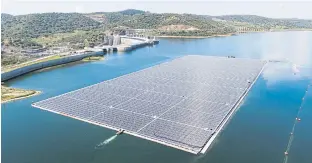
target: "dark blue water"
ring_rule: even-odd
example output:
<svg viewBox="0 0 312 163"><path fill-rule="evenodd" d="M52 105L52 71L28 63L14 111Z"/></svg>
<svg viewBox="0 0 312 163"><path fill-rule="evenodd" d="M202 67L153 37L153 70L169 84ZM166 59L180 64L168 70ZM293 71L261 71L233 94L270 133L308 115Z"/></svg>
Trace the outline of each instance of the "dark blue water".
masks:
<svg viewBox="0 0 312 163"><path fill-rule="evenodd" d="M247 34L229 37L202 39L162 39L159 45L143 48L127 53L110 55L103 61L88 63L76 64L34 73L13 80L7 83L13 87L38 90L43 91L41 95L8 103L2 105L1 114L2 124L2 163L101 163L105 162L124 163L162 163L167 162L194 163L281 163L284 159L284 152L286 148L290 132L307 86L311 80L312 70L312 32L291 32L277 33L267 33ZM135 137L127 135L118 136L115 140L99 149L95 149L96 145L115 134L114 131L104 128L31 107L31 103L106 80L160 63L170 59L189 54L224 56L232 55L239 57L266 59L286 59L294 63L270 63L266 68L246 98L238 111L217 139L211 149L205 155L194 155ZM293 143L289 155L289 163L311 163L312 159L312 89L311 87L300 115L302 121L297 125ZM293 64L301 71L294 76Z"/></svg>

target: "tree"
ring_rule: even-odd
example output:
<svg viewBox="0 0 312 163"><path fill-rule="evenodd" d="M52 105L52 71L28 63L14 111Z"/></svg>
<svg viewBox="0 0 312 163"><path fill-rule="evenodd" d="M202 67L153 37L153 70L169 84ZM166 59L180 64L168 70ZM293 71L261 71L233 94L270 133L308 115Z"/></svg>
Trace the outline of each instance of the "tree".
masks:
<svg viewBox="0 0 312 163"><path fill-rule="evenodd" d="M10 44L10 40L8 39L4 39L3 43L4 43L5 46L8 46Z"/></svg>
<svg viewBox="0 0 312 163"><path fill-rule="evenodd" d="M89 42L86 38L84 41L84 45L85 47L89 47Z"/></svg>

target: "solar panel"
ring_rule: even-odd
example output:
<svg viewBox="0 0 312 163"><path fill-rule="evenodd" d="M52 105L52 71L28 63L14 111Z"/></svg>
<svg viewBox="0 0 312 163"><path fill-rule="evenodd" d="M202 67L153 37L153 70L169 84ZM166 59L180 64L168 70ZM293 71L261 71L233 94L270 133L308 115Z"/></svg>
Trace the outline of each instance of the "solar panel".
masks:
<svg viewBox="0 0 312 163"><path fill-rule="evenodd" d="M199 56L192 56L183 57L145 69L106 81L58 96L34 103L33 106L39 108L101 126L116 130L120 129L124 129L126 133L150 140L192 153L197 153L201 151L210 139L219 132L226 120L236 108L239 102L246 94L258 76L266 62L262 60L230 58Z"/></svg>

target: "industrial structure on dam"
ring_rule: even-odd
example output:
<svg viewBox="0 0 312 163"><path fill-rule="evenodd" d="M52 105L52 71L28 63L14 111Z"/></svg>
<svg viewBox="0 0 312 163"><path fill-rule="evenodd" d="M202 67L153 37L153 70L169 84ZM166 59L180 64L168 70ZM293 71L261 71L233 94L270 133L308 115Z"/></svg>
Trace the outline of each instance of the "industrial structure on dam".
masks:
<svg viewBox="0 0 312 163"><path fill-rule="evenodd" d="M158 44L159 42L156 38L146 37L143 35L133 35L129 36L125 35L124 36L114 35L109 35L111 36L107 36L103 37L103 43L97 46L93 47L85 48L83 51L59 58L58 59L50 60L33 64L28 65L17 68L10 71L1 73L1 81L6 81L11 79L33 71L45 68L59 65L77 61L81 60L84 58L94 56L99 56L104 55L108 53L115 52L125 52L136 49L137 48L151 45ZM122 44L122 40L126 40L131 43L129 44Z"/></svg>

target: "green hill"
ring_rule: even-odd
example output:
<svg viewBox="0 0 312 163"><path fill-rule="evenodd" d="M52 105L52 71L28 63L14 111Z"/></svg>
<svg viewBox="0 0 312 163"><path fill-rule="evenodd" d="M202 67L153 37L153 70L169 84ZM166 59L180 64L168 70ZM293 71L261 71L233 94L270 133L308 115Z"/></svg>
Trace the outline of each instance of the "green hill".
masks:
<svg viewBox="0 0 312 163"><path fill-rule="evenodd" d="M106 27L111 28L121 26L138 29L153 29L154 34L161 35L207 36L213 35L233 33L240 27L247 27L251 31L255 29L267 30L271 29L275 30L282 29L312 29L312 20L296 19L277 19L269 18L253 15L236 15L214 16L201 15L187 14L180 14L164 13L160 14L147 12L138 10L124 10L126 11L114 12L103 12L91 13L87 16L96 20L100 20ZM188 27L193 30L189 30L182 26ZM168 27L174 25L172 28ZM124 14L126 13L132 13L130 14Z"/></svg>
<svg viewBox="0 0 312 163"><path fill-rule="evenodd" d="M118 12L124 15L130 15L141 14L145 13L145 11L133 9L129 9L121 11Z"/></svg>
<svg viewBox="0 0 312 163"><path fill-rule="evenodd" d="M52 34L57 33L70 32L76 30L88 30L96 28L100 25L100 23L89 18L81 14L75 13L44 13L42 14L37 14L21 15L12 17L5 14L5 20L1 22L3 35L1 35L5 38L11 37L22 38L35 38L39 36Z"/></svg>
<svg viewBox="0 0 312 163"><path fill-rule="evenodd" d="M312 28L312 20L296 19L277 19L269 18L253 15L226 15L224 16L217 16L216 18L227 21L231 22L235 22L248 23L252 25L254 25L267 28L283 28L287 29L302 28Z"/></svg>
<svg viewBox="0 0 312 163"><path fill-rule="evenodd" d="M8 14L1 14L2 21L1 22L2 31L1 32L1 41L2 43L6 41L15 46L20 46L24 47L37 45L37 43L31 41L32 38L36 38L42 36L46 36L59 33L63 33L72 32L76 30L89 30L97 28L100 26L100 23L81 14L77 13L45 13L41 14L33 14L13 16Z"/></svg>
<svg viewBox="0 0 312 163"><path fill-rule="evenodd" d="M160 14L145 12L139 12L141 13L131 15L127 14L126 15L122 12L104 13L106 12L100 13L99 12L95 13L87 14L88 17L92 18L101 22L108 28L112 28L122 26L130 28L139 29L152 29L160 34L167 35L198 35L196 36L202 35L207 36L215 34L220 34L231 33L235 32L233 28L227 26L226 24L212 20L212 18L208 16L195 15L191 14L174 14L168 13ZM181 30L178 28L174 30L161 30L161 28L165 26L169 26L170 25L175 25L193 27L192 30L187 30L185 29Z"/></svg>
<svg viewBox="0 0 312 163"><path fill-rule="evenodd" d="M14 20L14 16L9 14L3 13L1 15L1 25L3 23L4 24Z"/></svg>
<svg viewBox="0 0 312 163"><path fill-rule="evenodd" d="M275 19L252 15L236 15L214 16L187 14L183 14L163 13L161 14L132 9L116 12L100 12L84 14L74 13L53 13L31 14L14 16L7 14L1 14L2 21L1 22L2 31L1 36L1 42L15 46L25 47L43 44L49 45L49 39L41 39L42 37L53 36L53 44L68 40L75 42L91 38L97 40L96 35L107 30L111 30L117 27L121 27L139 29L146 29L152 35L190 36L207 36L225 34L235 33L239 27L248 27L248 30L259 29L312 29L312 20L292 19Z"/></svg>

